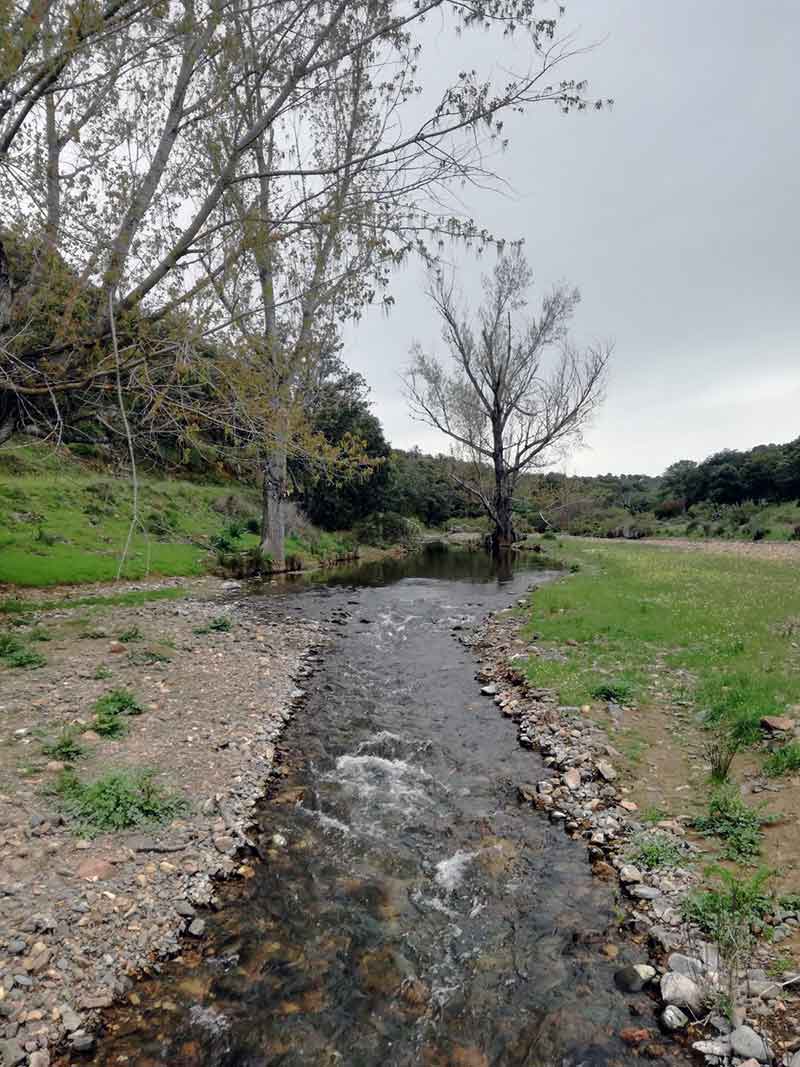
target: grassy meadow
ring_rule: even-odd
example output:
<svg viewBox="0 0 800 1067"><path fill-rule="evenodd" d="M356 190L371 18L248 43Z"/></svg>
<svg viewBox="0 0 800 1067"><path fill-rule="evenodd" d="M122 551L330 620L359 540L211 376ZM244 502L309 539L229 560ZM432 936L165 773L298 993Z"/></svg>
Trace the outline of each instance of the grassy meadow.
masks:
<svg viewBox="0 0 800 1067"><path fill-rule="evenodd" d="M34 443L8 445L0 451L0 584L34 587L114 580L133 512L130 479L76 458L67 449ZM149 575L188 576L204 574L214 562L214 539L225 536L233 521L238 524L236 549L256 548L260 497L256 489L233 482L197 482L146 476L140 478L140 517L143 528L135 532L122 576L128 579L140 579ZM298 557L306 566L337 554L344 544L338 537L309 528L296 531L287 538L286 555Z"/></svg>
<svg viewBox="0 0 800 1067"><path fill-rule="evenodd" d="M786 707L800 702L800 579L796 563L689 552L639 544L568 541L547 544L548 551L574 567L574 574L535 592L528 630L541 636L540 645L566 652L565 659L532 658L527 669L534 684L557 688L563 703L578 705L605 698L624 703L643 703L656 697L691 702L708 721L728 724L742 742L751 742L759 736L759 719L764 715L785 713Z"/></svg>

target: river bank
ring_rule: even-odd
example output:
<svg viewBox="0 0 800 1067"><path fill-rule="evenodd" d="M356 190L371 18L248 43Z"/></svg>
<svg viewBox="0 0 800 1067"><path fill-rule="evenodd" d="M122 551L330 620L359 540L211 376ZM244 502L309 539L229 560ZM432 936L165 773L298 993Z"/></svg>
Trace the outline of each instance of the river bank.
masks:
<svg viewBox="0 0 800 1067"><path fill-rule="evenodd" d="M206 922L196 911L214 902L218 878L251 876L249 833L256 803L273 768L275 743L303 691L299 688L322 631L313 621L260 619L228 584L204 578L189 586L189 596L134 604L60 606L17 617L4 633L45 662L35 668L2 671L0 770L0 1029L4 1065L45 1067L55 1045L81 1052L92 1050L99 1011L132 990L132 977L176 952L184 933L201 940ZM109 787L78 812L69 780L102 781ZM132 793L144 781L133 817L144 822L113 833L98 831L97 818L126 820ZM152 798L170 798L172 817L158 823L146 821ZM124 592L138 596L143 590L137 585Z"/></svg>
<svg viewBox="0 0 800 1067"><path fill-rule="evenodd" d="M731 960L731 944L713 940L687 907L705 879L701 865L707 849L692 831L689 815L672 816L654 806L643 810L634 798L663 791L656 764L650 764L651 777L640 766L633 781L628 764L593 707L561 704L554 688L535 686L537 660L566 659L577 642L569 639L560 649L551 642L540 644L526 613L501 611L465 641L481 657L483 693L518 725L518 743L541 753L549 772L542 779L519 784L521 802L543 812L574 840L584 842L594 876L618 887L621 928L641 949L643 965L622 967L615 977L619 988L631 993L644 989L661 1005L658 1029L639 1022L628 1030L627 1041L644 1054L661 1040L659 1032L683 1034L708 1064L777 1063L800 1066L800 974L786 968L786 959L769 941L741 943ZM742 919L730 916L729 931ZM786 911L784 922L797 921Z"/></svg>

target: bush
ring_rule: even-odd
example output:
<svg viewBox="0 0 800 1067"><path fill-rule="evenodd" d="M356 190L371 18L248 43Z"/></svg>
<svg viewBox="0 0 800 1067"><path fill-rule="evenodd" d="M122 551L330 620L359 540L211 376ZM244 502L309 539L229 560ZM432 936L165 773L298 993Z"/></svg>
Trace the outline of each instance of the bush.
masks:
<svg viewBox="0 0 800 1067"><path fill-rule="evenodd" d="M632 687L627 683L623 681L617 681L600 684L591 691L591 695L596 699L604 700L620 704L626 703L632 697Z"/></svg>
<svg viewBox="0 0 800 1067"><path fill-rule="evenodd" d="M93 724L93 729L102 736L113 738L117 738L124 735L126 731L126 726L121 717L141 714L143 709L134 695L130 691L123 689L115 689L106 694L95 702L94 707L95 718Z"/></svg>
<svg viewBox="0 0 800 1067"><path fill-rule="evenodd" d="M757 542L766 538L771 530L758 526L751 529L752 541Z"/></svg>
<svg viewBox="0 0 800 1067"><path fill-rule="evenodd" d="M74 821L81 832L91 836L98 833L122 830L145 825L158 825L184 812L188 806L186 800L178 794L167 791L152 780L155 772L148 770L129 772L113 772L90 784L82 783L73 770L64 770L55 787L65 814Z"/></svg>
<svg viewBox="0 0 800 1067"><path fill-rule="evenodd" d="M411 521L397 513L391 512L381 513L377 512L369 516L356 526L354 531L357 541L361 543L381 547L399 543L404 544L413 539L416 530Z"/></svg>
<svg viewBox="0 0 800 1067"><path fill-rule="evenodd" d="M638 835L632 840L633 847L629 855L631 862L647 870L672 867L678 866L683 858L683 853L679 845L667 834L656 832L647 832Z"/></svg>
<svg viewBox="0 0 800 1067"><path fill-rule="evenodd" d="M741 747L741 739L733 731L720 727L711 731L704 744L704 753L710 764L712 782L719 784L726 781L734 758Z"/></svg>
<svg viewBox="0 0 800 1067"><path fill-rule="evenodd" d="M216 559L219 570L226 576L238 579L249 579L272 571L272 557L267 553L262 553L259 546L244 550L218 550Z"/></svg>
<svg viewBox="0 0 800 1067"><path fill-rule="evenodd" d="M673 519L684 513L685 501L677 498L668 498L655 505L653 510L656 517L662 519Z"/></svg>
<svg viewBox="0 0 800 1067"><path fill-rule="evenodd" d="M117 639L122 643L130 643L142 640L143 635L138 626L135 625L121 632Z"/></svg>
<svg viewBox="0 0 800 1067"><path fill-rule="evenodd" d="M737 861L749 861L760 854L763 826L773 821L776 817L764 815L763 809L752 808L745 803L736 784L730 782L718 787L712 794L707 815L696 818L691 825L704 835L718 837L724 844L723 857Z"/></svg>
<svg viewBox="0 0 800 1067"><path fill-rule="evenodd" d="M44 755L65 762L73 762L85 756L86 752L84 748L77 739L77 730L68 728L64 728L55 740L44 744L42 750Z"/></svg>

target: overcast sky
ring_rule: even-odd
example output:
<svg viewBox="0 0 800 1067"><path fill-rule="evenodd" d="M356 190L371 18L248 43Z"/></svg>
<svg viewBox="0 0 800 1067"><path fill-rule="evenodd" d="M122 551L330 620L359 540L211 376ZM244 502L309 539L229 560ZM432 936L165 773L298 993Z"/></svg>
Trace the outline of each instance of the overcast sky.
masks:
<svg viewBox="0 0 800 1067"><path fill-rule="evenodd" d="M798 0L770 0L760 5L727 0L570 0L563 26L577 32L580 43L600 42L591 52L572 61L569 75L589 78L589 95L615 98L612 111L561 116L553 105L542 105L506 123L512 146L495 164L514 190L506 195L470 192L466 205L482 225L509 238L523 237L539 286L564 278L580 287L583 299L574 325L577 340L613 339L615 351L606 404L587 436L587 446L559 467L573 473L660 473L672 460L702 457L722 448L788 440L800 434L800 152L796 47L800 29ZM394 446L447 451L446 440L409 417L398 380L413 340L441 351L437 325L424 297L425 273L415 264L396 275L392 290L397 302L388 319L375 311L347 335L346 360L370 381L375 410ZM496 36L468 37L469 64L484 69L513 63ZM452 39L432 24L423 72L446 68L453 53ZM469 295L477 295L480 275L493 264L491 253L483 261L460 257L462 283Z"/></svg>

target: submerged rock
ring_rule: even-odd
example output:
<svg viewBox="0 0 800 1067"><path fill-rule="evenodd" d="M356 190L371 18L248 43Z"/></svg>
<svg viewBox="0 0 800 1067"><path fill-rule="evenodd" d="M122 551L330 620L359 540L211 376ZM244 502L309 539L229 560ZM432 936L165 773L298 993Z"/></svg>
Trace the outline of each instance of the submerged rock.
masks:
<svg viewBox="0 0 800 1067"><path fill-rule="evenodd" d="M683 1028L688 1024L689 1020L685 1013L681 1009L674 1005L667 1005L661 1015L660 1019L663 1026L667 1031L672 1032Z"/></svg>

